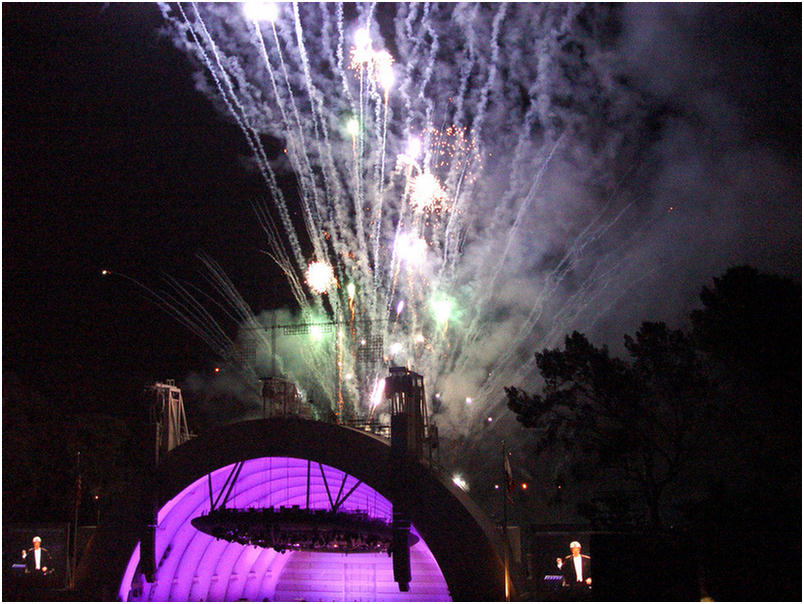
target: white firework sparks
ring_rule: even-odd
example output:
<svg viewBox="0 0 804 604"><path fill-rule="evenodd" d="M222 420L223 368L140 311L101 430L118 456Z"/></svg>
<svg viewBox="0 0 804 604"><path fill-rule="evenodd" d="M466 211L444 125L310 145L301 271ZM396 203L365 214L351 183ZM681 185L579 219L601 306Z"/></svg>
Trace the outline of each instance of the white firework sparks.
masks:
<svg viewBox="0 0 804 604"><path fill-rule="evenodd" d="M335 282L334 272L331 265L325 262L311 262L307 269L306 276L306 281L312 291L318 294L325 294Z"/></svg>
<svg viewBox="0 0 804 604"><path fill-rule="evenodd" d="M439 392L446 431L466 432L486 424L487 413L501 404L504 386L521 383L531 371L533 350L556 343L571 324L591 324L608 309L597 303L602 293L635 281L642 268L627 269L611 260L618 250L600 251L599 243L622 215L625 204L611 203L619 166L632 150L626 145L594 141L601 123L596 99L582 89L613 86L603 52L583 56L569 43L587 44L579 5L356 4L357 18L348 23L342 4L278 4L244 16L234 4L165 5L162 11L179 47L198 58L211 99L241 128L267 190L267 201L255 209L267 237L268 253L284 272L303 321L339 326L325 333L293 363L284 358L283 369L307 391L323 392L333 406L346 404L360 416L374 410L380 379L388 372L383 352L393 342L397 355L406 354L408 365L426 377L428 392ZM271 345L266 320L252 312L221 272L214 272L246 333L257 334L257 353ZM296 176L301 199L290 204L276 174L290 168ZM285 153L273 161L261 133L282 141ZM181 316L195 330L205 329L205 313ZM592 192L583 184L592 178L610 185ZM578 198L598 197L576 214ZM308 267L309 254L321 261ZM637 111L624 103L621 111Z"/></svg>

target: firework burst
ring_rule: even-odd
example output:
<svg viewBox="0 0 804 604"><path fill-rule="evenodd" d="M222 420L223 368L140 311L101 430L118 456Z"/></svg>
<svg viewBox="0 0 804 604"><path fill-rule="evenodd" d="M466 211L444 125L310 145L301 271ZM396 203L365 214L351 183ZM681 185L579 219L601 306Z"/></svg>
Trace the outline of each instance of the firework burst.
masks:
<svg viewBox="0 0 804 604"><path fill-rule="evenodd" d="M613 187L603 188L608 200L587 204L582 215L572 214L574 199L592 194L582 183L608 173L627 150L583 138L599 123L594 99L570 96L590 83L611 86L603 53L596 55L595 69L581 63L569 41L585 41L583 7L573 5L357 4L357 17L347 20L343 4L276 4L264 18L242 15L237 4L164 5L163 14L178 46L198 59L210 98L241 128L266 187L267 201L254 208L266 235L268 256L282 268L298 306L295 322L333 326L293 360L282 358L282 370L307 390L360 416L374 412L378 384L392 359L425 375L429 392L438 392L447 430L473 431L503 399L503 387L520 382L532 368L532 352L540 346L554 343L574 321L593 322L605 309L594 307L601 294L615 285L619 274L633 282L635 276L605 261L608 255L586 253L617 223L626 204L611 203ZM254 360L244 368L251 376L263 373L267 347L275 357L277 344L267 335L277 319L250 311L226 278L217 272L218 290L238 312L241 334L230 343L255 349ZM292 204L279 184L278 172L293 171L301 197ZM286 152L276 161L264 147L262 133L281 140ZM195 330L204 330L206 314L182 316Z"/></svg>

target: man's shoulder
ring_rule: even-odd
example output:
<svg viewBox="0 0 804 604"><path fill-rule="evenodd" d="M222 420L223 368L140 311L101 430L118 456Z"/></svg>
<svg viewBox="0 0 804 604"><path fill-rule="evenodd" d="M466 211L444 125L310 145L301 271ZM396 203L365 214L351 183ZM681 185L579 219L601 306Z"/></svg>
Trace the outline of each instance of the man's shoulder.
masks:
<svg viewBox="0 0 804 604"><path fill-rule="evenodd" d="M591 560L590 556L589 555L581 554L581 558L584 559Z"/></svg>

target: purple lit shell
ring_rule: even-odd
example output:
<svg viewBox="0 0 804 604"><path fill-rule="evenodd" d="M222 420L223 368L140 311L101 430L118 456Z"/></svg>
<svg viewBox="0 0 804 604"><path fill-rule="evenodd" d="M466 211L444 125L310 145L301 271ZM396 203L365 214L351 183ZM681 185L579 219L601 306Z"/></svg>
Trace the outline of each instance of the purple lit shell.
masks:
<svg viewBox="0 0 804 604"><path fill-rule="evenodd" d="M119 598L124 601L235 601L239 600L376 601L450 601L449 591L436 560L422 539L411 548L411 591L401 593L393 579L392 560L386 553L348 555L307 552L288 552L280 555L277 551L218 540L195 529L190 523L191 519L208 512L210 508L208 478L204 475L166 503L159 512L156 539L157 572L154 584L134 575L140 558L138 544L130 559L119 590ZM226 505L236 508L307 505L308 460L272 457L246 461ZM339 493L348 493L358 480L330 466L310 462L309 508L329 509ZM389 501L366 484L360 484L339 508L345 511L365 511L372 517L391 521L392 507ZM219 494L232 469L232 464L211 474L213 494Z"/></svg>

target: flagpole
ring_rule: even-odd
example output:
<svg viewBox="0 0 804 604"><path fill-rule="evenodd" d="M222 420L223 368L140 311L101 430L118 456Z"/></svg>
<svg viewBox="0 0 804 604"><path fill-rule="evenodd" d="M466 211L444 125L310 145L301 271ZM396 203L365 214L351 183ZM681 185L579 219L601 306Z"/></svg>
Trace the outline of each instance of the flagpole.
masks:
<svg viewBox="0 0 804 604"><path fill-rule="evenodd" d="M80 504L81 488L80 451L76 451L76 469L77 473L76 486L76 492L74 496L74 512L73 535L73 544L72 566L70 574L70 588L72 591L75 587L75 576L77 561L77 543L78 521L78 509Z"/></svg>
<svg viewBox="0 0 804 604"><path fill-rule="evenodd" d="M509 480L507 468L507 455L505 441L502 441L503 455L503 459L504 487L501 489L503 497L503 534L504 560L505 602L510 601L509 578L509 565L508 546L507 523L507 508L508 488Z"/></svg>

